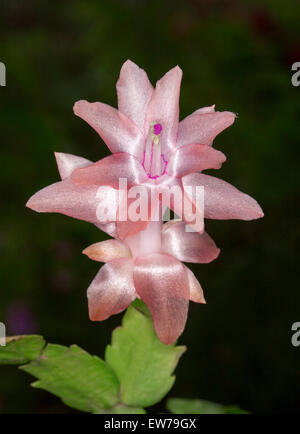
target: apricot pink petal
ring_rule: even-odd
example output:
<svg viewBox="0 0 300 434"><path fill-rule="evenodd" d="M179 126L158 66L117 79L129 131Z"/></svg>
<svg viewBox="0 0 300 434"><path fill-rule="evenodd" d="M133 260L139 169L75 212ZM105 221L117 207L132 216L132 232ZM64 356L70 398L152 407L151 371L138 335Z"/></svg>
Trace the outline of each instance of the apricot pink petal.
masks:
<svg viewBox="0 0 300 434"><path fill-rule="evenodd" d="M138 67L136 64L129 60L127 60L123 65L121 69L119 79L116 86L117 87L118 103L119 110L135 123L143 132L144 126L147 108L149 102L153 92L153 88L145 71Z"/></svg>
<svg viewBox="0 0 300 434"><path fill-rule="evenodd" d="M206 304L205 298L204 297L202 288L199 282L192 271L187 267L185 267L187 274L189 283L190 297L190 301L192 301L198 303Z"/></svg>
<svg viewBox="0 0 300 434"><path fill-rule="evenodd" d="M211 237L207 233L187 232L186 229L186 224L183 222L169 222L164 225L162 231L162 251L171 255L184 262L201 263L209 263L218 257L220 251L215 244Z"/></svg>
<svg viewBox="0 0 300 434"><path fill-rule="evenodd" d="M108 262L114 260L114 259L127 258L131 257L131 253L129 248L123 243L117 240L113 239L109 239L104 241L93 244L86 248L82 253L88 256L90 259L101 262Z"/></svg>
<svg viewBox="0 0 300 434"><path fill-rule="evenodd" d="M190 173L201 171L208 169L219 169L224 161L226 161L226 156L221 152L211 147L206 145L191 144L189 145L185 145L176 150L171 156L167 166L166 172L171 176L181 177L186 175Z"/></svg>
<svg viewBox="0 0 300 434"><path fill-rule="evenodd" d="M133 263L131 259L121 259L116 259L103 265L89 287L87 293L90 319L93 321L101 321L106 319L112 315L117 314L126 309L129 305L136 297L136 293L133 282L133 276L132 272L133 268Z"/></svg>
<svg viewBox="0 0 300 434"><path fill-rule="evenodd" d="M184 189L188 186L193 186L193 194L195 194L195 186L204 186L204 214L206 218L221 220L226 219L232 219L251 220L263 217L263 212L257 201L246 194L241 192L229 183L214 177L207 175L194 173L186 176L182 178Z"/></svg>
<svg viewBox="0 0 300 434"><path fill-rule="evenodd" d="M162 152L167 159L170 152L174 149L177 136L179 116L179 105L180 87L182 75L182 71L177 65L176 67L167 72L157 83L148 106L145 125L145 133L147 134L152 123L160 122L162 129L161 138Z"/></svg>
<svg viewBox="0 0 300 434"><path fill-rule="evenodd" d="M135 288L138 294L148 307L151 313L154 323L154 327L159 338L164 344L173 344L183 331L187 318L189 295L189 283L187 274L183 264L171 256L163 254L155 253L145 256L140 256L136 258L133 271Z"/></svg>
<svg viewBox="0 0 300 434"><path fill-rule="evenodd" d="M98 186L92 185L76 185L68 178L64 180L48 186L34 194L27 203L26 206L37 212L47 212L60 213L78 219L97 224L99 221L97 215L97 208L101 202L102 198L97 194Z"/></svg>
<svg viewBox="0 0 300 434"><path fill-rule="evenodd" d="M100 136L106 144L112 153L119 152L127 152L135 156L142 161L144 150L144 139L142 133L132 120L114 108L100 102L91 103L83 100L75 103L74 108L74 113L88 123Z"/></svg>
<svg viewBox="0 0 300 434"><path fill-rule="evenodd" d="M75 169L80 167L84 167L89 165L93 163L85 158L70 154L65 153L61 153L55 152L55 156L59 172L62 180L70 176Z"/></svg>
<svg viewBox="0 0 300 434"><path fill-rule="evenodd" d="M109 186L116 189L119 189L119 182L120 178L127 178L127 187L129 188L134 185L149 181L145 171L139 161L133 156L127 153L116 153L97 161L99 162L94 163L89 166L77 169L72 174L70 179L77 184L94 184L100 186Z"/></svg>
<svg viewBox="0 0 300 434"><path fill-rule="evenodd" d="M191 115L187 117L179 123L178 131L177 146L181 146L189 144L194 144L211 145L216 136L228 127L234 122L236 115L230 112L225 111L223 112L203 113Z"/></svg>

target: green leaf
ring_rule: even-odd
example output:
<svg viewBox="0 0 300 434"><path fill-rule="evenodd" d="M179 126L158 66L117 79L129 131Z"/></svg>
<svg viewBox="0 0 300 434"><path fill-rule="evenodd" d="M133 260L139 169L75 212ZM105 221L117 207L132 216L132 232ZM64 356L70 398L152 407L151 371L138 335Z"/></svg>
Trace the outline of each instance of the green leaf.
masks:
<svg viewBox="0 0 300 434"><path fill-rule="evenodd" d="M225 409L225 413L228 414L251 414L251 412L242 409L237 406L226 406Z"/></svg>
<svg viewBox="0 0 300 434"><path fill-rule="evenodd" d="M170 398L167 402L167 409L171 412L175 414L247 414L248 412L237 407L233 406L224 406L220 404L209 401L197 399L188 399L174 398Z"/></svg>
<svg viewBox="0 0 300 434"><path fill-rule="evenodd" d="M146 412L143 408L131 407L121 404L117 404L117 405L109 409L104 409L106 410L102 411L95 412L95 414L146 414Z"/></svg>
<svg viewBox="0 0 300 434"><path fill-rule="evenodd" d="M31 386L43 389L60 397L64 403L76 409L88 412L96 412L105 411L105 409L115 405L118 401L119 389L119 383L113 371L104 361L97 357L91 355L75 345L68 348L60 345L48 344L44 351L38 359L20 368L40 379Z"/></svg>
<svg viewBox="0 0 300 434"><path fill-rule="evenodd" d="M106 361L113 369L116 373L119 379L121 388L121 401L129 406L144 407L152 405L159 401L166 395L173 385L175 378L172 374L177 364L180 357L185 350L185 347L177 347L163 344L157 337L154 330L151 318L146 314L143 305L134 307L130 306L123 318L122 326L114 330L112 337L112 344L107 346L105 356Z"/></svg>
<svg viewBox="0 0 300 434"><path fill-rule="evenodd" d="M42 351L45 345L45 342L42 336L36 335L6 337L6 346L0 346L0 364L23 364L29 362L38 358Z"/></svg>

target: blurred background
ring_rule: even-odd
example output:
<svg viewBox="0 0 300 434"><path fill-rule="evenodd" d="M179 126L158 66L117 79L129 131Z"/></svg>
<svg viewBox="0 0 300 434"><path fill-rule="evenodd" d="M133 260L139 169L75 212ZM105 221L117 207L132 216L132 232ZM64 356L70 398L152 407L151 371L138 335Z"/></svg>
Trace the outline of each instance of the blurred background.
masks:
<svg viewBox="0 0 300 434"><path fill-rule="evenodd" d="M105 0L99 1L71 0L2 0L0 8L0 59L7 67L7 87L0 87L1 199L0 249L1 261L0 320L7 325L7 335L41 333L47 341L68 345L75 343L90 352L102 356L114 327L120 324L121 314L101 323L93 323L88 320L86 289L100 266L80 253L85 247L108 237L93 225L56 214L37 214L25 208L25 203L33 193L59 179L53 152L57 151L78 154L94 161L108 155L108 150L93 129L72 114L72 105L79 99L104 102L116 106L115 84L122 64L128 57L145 69L153 83L177 63L184 71L181 95L181 119L199 107L215 104L218 110L229 110L240 114L234 125L217 137L215 147L227 154L227 162L216 175L256 198L264 209L265 219L251 222L229 221L207 221L207 230L221 249L220 258L208 265L191 266L204 288L207 306L191 304L187 326L179 341L189 347L176 370L177 380L169 396L207 399L226 404L236 404L254 413L298 413L300 404L300 349L291 345L291 324L300 320L299 250L297 246L300 238L300 185L299 168L300 146L300 89L291 85L291 65L300 59L300 3L295 1L265 0L254 1L228 0ZM73 412L52 395L29 387L32 378L15 367L0 367L0 412ZM164 402L154 410L164 411Z"/></svg>

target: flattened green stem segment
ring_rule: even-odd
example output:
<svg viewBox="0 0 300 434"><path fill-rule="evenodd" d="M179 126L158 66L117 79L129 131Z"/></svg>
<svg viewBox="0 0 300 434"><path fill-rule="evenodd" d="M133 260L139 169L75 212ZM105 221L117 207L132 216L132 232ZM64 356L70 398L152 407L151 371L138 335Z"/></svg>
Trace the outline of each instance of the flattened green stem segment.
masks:
<svg viewBox="0 0 300 434"><path fill-rule="evenodd" d="M36 335L25 335L21 336L7 337L6 340L6 346L0 346L0 364L22 364L27 363L38 358L45 347L46 343L42 336Z"/></svg>
<svg viewBox="0 0 300 434"><path fill-rule="evenodd" d="M206 400L196 399L169 398L167 402L167 408L171 413L176 414L249 414L249 411L243 410L236 406L227 406Z"/></svg>
<svg viewBox="0 0 300 434"><path fill-rule="evenodd" d="M18 336L6 339L6 346L0 346L0 364L19 364L21 369L38 378L31 386L43 389L61 398L64 403L78 410L99 414L145 414L144 407L155 404L163 398L173 385L175 379L173 372L181 355L185 351L185 347L168 346L161 343L155 334L150 314L146 306L141 301L137 300L128 309L123 319L122 325L113 332L112 344L106 348L106 361L92 355L75 345L69 347L53 344L46 344L44 338L36 335Z"/></svg>
<svg viewBox="0 0 300 434"><path fill-rule="evenodd" d="M31 386L43 389L60 397L64 403L76 409L88 412L93 412L112 407L118 402L119 388L119 383L117 378L113 371L104 361L97 357L91 355L75 345L68 348L60 345L49 344L39 359L21 367L21 369L40 379Z"/></svg>
<svg viewBox="0 0 300 434"><path fill-rule="evenodd" d="M116 373L119 379L121 393L120 398L122 402L130 406L146 407L154 404L158 402L166 395L173 385L175 380L173 372L181 356L186 348L182 346L168 345L163 344L156 336L151 318L148 314L145 306L139 301L134 304L135 307L130 306L123 318L122 326L114 330L112 337L112 344L106 347L105 360L113 369Z"/></svg>

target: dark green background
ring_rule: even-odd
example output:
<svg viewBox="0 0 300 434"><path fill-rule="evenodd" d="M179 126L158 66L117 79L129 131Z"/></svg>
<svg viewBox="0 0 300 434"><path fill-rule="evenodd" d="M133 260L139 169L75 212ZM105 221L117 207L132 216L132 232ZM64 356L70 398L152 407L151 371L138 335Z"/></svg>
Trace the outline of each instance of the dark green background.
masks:
<svg viewBox="0 0 300 434"><path fill-rule="evenodd" d="M79 99L97 100L116 106L115 84L122 64L128 57L145 69L153 83L172 67L179 63L184 72L181 96L181 118L201 106L216 104L218 110L230 110L240 114L235 124L216 139L215 146L227 155L227 163L216 174L256 198L265 211L265 219L252 222L228 221L207 221L207 228L222 251L220 257L212 264L193 267L205 291L207 306L192 304L186 329L179 341L189 347L177 370L177 382L169 396L204 398L227 404L237 404L254 413L298 412L300 403L300 349L291 345L291 324L300 320L299 249L299 226L300 89L291 85L291 64L300 60L300 3L295 1L192 0L188 1L124 0L90 1L86 0L32 1L2 0L0 8L0 60L7 66L7 86L0 88L1 198L1 221L0 234L1 266L0 321L7 323L8 334L41 333L48 341L67 345L76 343L92 353L102 355L113 328L120 323L121 315L100 323L93 323L88 320L86 289L100 266L81 254L82 248L107 237L94 226L59 215L37 214L23 207L28 198L39 189L59 179L53 151L73 153L96 161L109 153L92 128L72 114L73 103ZM28 388L31 378L14 367L2 367L0 371L0 412L72 412L49 393Z"/></svg>

